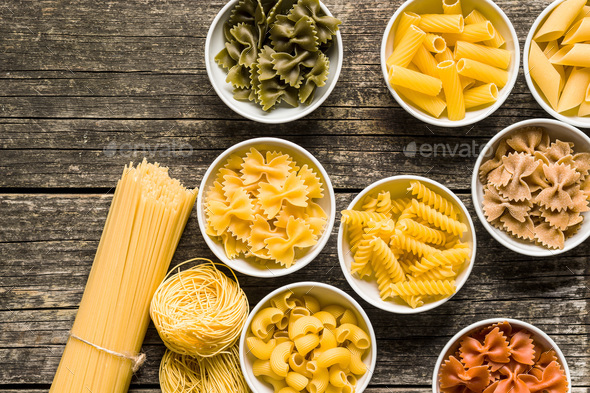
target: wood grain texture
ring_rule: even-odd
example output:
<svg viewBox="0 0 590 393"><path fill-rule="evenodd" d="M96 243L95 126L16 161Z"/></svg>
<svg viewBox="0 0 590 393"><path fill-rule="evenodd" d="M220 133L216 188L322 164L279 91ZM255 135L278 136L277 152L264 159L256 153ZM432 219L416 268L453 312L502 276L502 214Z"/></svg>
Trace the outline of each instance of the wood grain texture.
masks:
<svg viewBox="0 0 590 393"><path fill-rule="evenodd" d="M431 373L438 353L450 337L467 324L489 317L513 317L533 323L551 335L567 356L574 383L573 393L590 393L590 242L560 257L540 259L525 258L503 248L489 236L474 216L469 193L471 172L480 148L501 129L519 120L547 116L530 95L521 70L514 90L502 108L475 126L450 129L428 126L407 114L389 95L379 67L379 49L384 27L402 1L371 1L325 0L331 11L343 21L342 32L345 54L343 69L335 90L322 106L306 118L284 125L261 125L243 119L226 107L210 87L204 64L204 43L209 25L225 1L143 0L97 2L92 0L11 0L0 5L0 232L0 393L46 392L54 374L86 282L112 196L112 190L126 163L145 157L171 167L171 173L192 188L198 185L209 164L227 147L250 137L277 136L296 142L312 152L326 168L337 192L337 208L344 209L360 189L383 177L404 173L425 175L458 191L474 217L478 239L478 257L468 283L451 301L427 313L409 316L386 314L361 301L372 321L378 337L378 365L368 393L430 393ZM341 287L356 298L339 269L336 248L337 225L326 248L305 270L271 281L239 275L252 306L274 288L296 281L319 280ZM149 361L134 378L131 393L158 393L157 367L164 348L152 326L143 345ZM498 4L514 22L521 46L534 19L551 1L500 0ZM202 238L194 215L189 221L172 264L195 256L212 257ZM422 146L438 146L437 154L420 152Z"/></svg>

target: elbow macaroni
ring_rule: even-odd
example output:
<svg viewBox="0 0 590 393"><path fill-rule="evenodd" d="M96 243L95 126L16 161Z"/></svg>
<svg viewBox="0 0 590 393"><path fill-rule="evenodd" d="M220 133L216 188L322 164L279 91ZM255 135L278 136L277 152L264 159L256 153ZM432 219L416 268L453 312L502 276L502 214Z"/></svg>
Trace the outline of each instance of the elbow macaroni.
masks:
<svg viewBox="0 0 590 393"><path fill-rule="evenodd" d="M254 375L270 385L275 393L289 393L306 391L310 393L318 393L341 392L354 393L358 378L366 373L367 369L363 359L371 345L369 335L358 325L359 321L354 311L338 305L329 305L322 307L320 299L307 295L297 299L290 291L271 298L270 307L264 308L254 316L246 342L249 351L256 359L253 364L252 369Z"/></svg>

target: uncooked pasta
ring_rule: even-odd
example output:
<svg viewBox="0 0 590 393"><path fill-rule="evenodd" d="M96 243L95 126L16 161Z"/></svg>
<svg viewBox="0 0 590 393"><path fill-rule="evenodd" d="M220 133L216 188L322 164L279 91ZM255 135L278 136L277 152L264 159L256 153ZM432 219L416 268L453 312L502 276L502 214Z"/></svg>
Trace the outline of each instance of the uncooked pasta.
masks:
<svg viewBox="0 0 590 393"><path fill-rule="evenodd" d="M214 263L207 259L195 258L184 263L170 273L154 294L150 309L150 314L161 338L169 349L180 354L207 357L216 355L234 344L241 332L249 313L249 306L247 297L237 282L228 277L216 267ZM206 262L181 271L180 266L196 261Z"/></svg>
<svg viewBox="0 0 590 393"><path fill-rule="evenodd" d="M132 375L144 358L139 352L149 323L149 303L157 287L164 277L196 198L196 190L189 190L182 186L179 181L169 177L167 169L144 161L136 167L126 167L118 183L81 303L73 327L51 387L50 392L61 393L78 393L88 391L95 393L121 393L127 391Z"/></svg>
<svg viewBox="0 0 590 393"><path fill-rule="evenodd" d="M239 365L239 351L237 345L233 345L227 351L212 357L206 358L178 354L168 349L162 359L159 372L160 386L163 393L183 393L187 392L202 393L243 393L250 392L245 381Z"/></svg>

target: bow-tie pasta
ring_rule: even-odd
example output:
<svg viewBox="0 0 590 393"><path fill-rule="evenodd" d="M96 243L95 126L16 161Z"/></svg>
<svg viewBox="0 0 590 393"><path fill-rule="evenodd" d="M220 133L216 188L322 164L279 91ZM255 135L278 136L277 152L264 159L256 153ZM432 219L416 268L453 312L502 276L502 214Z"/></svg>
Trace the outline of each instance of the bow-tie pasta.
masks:
<svg viewBox="0 0 590 393"><path fill-rule="evenodd" d="M461 339L456 353L448 357L441 366L439 374L439 382L442 393L466 392L481 393L507 393L511 392L530 393L545 391L553 393L565 393L569 390L565 373L552 348L545 348L537 341L533 335L524 329L515 330L507 321L496 324L490 325Z"/></svg>
<svg viewBox="0 0 590 393"><path fill-rule="evenodd" d="M552 249L563 249L567 238L575 234L583 222L583 213L590 210L588 189L590 165L590 152L575 152L573 143L557 140L552 141L547 133L541 128L523 128L501 141L493 157L482 164L479 170L479 176L484 186L483 211L488 221L494 226L505 231L515 237L536 243Z"/></svg>
<svg viewBox="0 0 590 393"><path fill-rule="evenodd" d="M227 71L226 82L233 84L235 100L256 102L265 111L269 111L284 102L292 107L297 107L300 103L308 105L312 102L316 88L324 86L328 77L330 64L326 52L330 45L341 21L324 13L321 8L319 0L273 0L269 1L253 0L240 0L233 10L231 16L224 27L225 39L225 48L216 55L215 61Z"/></svg>
<svg viewBox="0 0 590 393"><path fill-rule="evenodd" d="M324 230L328 217L324 210L317 202L324 197L323 183L315 170L306 164L300 167L290 155L274 151L261 152L254 148L243 156L235 155L230 156L223 167L219 169L214 183L207 192L205 203L207 219L207 234L222 242L227 256L232 259L242 255L260 263L276 263L288 268L311 247L317 243Z"/></svg>

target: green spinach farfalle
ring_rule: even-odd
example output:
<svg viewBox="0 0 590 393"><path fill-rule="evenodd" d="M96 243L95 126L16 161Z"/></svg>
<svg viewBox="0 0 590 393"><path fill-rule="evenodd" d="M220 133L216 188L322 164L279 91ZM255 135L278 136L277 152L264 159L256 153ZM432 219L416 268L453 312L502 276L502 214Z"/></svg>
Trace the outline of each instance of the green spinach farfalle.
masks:
<svg viewBox="0 0 590 393"><path fill-rule="evenodd" d="M325 53L329 47L341 21L324 13L318 0L240 0L233 10L229 19L224 26L225 48L216 55L215 61L227 71L226 82L231 83L234 88L234 100L251 101L260 105L264 111L269 111L282 102L296 108L301 103L308 105L312 102L317 88L325 85L329 72L329 60Z"/></svg>

